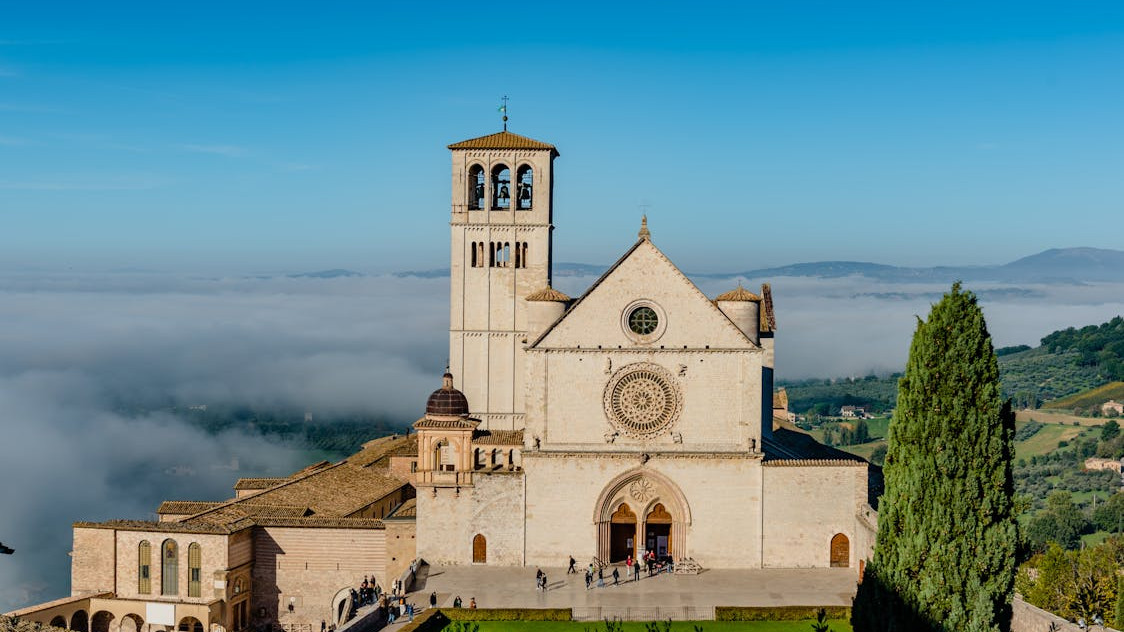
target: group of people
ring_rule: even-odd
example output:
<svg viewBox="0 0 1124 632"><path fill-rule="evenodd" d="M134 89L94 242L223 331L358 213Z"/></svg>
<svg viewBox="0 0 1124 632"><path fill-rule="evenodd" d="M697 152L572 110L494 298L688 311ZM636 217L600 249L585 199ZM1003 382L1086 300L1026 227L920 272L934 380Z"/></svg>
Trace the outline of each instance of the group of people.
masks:
<svg viewBox="0 0 1124 632"><path fill-rule="evenodd" d="M536 589L545 592L547 589L547 578L546 573L539 569L536 572Z"/></svg>
<svg viewBox="0 0 1124 632"><path fill-rule="evenodd" d="M454 608L461 608L463 605L463 601L459 595L454 598L453 605ZM476 609L477 605L474 597L470 597L470 602L468 608L471 609ZM435 604L435 596L431 596L431 603Z"/></svg>
<svg viewBox="0 0 1124 632"><path fill-rule="evenodd" d="M648 551L639 559L634 560L630 553L625 562L625 581L632 580L638 582L641 578L642 568L646 567L648 578L663 572L670 572L672 568L672 560L668 558L661 559L652 551ZM585 570L585 583L587 590L592 588L596 577L596 587L605 587L605 571L603 566L596 566L592 562ZM620 568L613 566L611 574L613 585L619 585L621 578ZM574 559L571 555L569 572L576 572Z"/></svg>

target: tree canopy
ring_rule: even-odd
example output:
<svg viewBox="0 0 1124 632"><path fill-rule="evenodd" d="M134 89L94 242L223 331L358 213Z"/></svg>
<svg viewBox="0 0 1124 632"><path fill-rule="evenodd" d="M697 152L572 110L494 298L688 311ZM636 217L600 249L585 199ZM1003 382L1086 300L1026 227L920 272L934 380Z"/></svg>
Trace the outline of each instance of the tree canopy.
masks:
<svg viewBox="0 0 1124 632"><path fill-rule="evenodd" d="M1012 475L1014 416L1008 404L1001 402L998 365L984 317L974 294L961 290L959 282L934 306L926 321L918 320L905 373L899 382L898 405L889 427L884 494L880 502L879 528L873 560L868 566L851 614L857 632L904 630L1009 631L1018 542Z"/></svg>

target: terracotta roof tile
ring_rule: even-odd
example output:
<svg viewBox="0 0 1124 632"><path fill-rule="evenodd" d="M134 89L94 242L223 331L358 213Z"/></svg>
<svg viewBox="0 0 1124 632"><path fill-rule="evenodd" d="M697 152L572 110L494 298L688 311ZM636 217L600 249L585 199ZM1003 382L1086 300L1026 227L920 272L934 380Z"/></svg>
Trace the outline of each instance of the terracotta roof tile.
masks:
<svg viewBox="0 0 1124 632"><path fill-rule="evenodd" d="M747 290L739 284L736 289L726 292L717 296L715 300L719 301L756 302L762 300L759 296Z"/></svg>
<svg viewBox="0 0 1124 632"><path fill-rule="evenodd" d="M474 444L487 445L522 446L524 439L524 430L484 430L475 432L472 440Z"/></svg>
<svg viewBox="0 0 1124 632"><path fill-rule="evenodd" d="M573 299L563 293L548 286L545 288L532 293L525 297L524 300L530 302L567 302Z"/></svg>
<svg viewBox="0 0 1124 632"><path fill-rule="evenodd" d="M239 478L232 489L237 490L259 490L271 488L288 480L288 478L275 478L277 477L267 478Z"/></svg>
<svg viewBox="0 0 1124 632"><path fill-rule="evenodd" d="M223 502L191 501L163 501L157 510L157 514L187 515L191 515L220 506Z"/></svg>
<svg viewBox="0 0 1124 632"><path fill-rule="evenodd" d="M496 133L448 145L448 149L452 150L465 149L523 149L550 150L557 155L557 150L553 145L506 131Z"/></svg>
<svg viewBox="0 0 1124 632"><path fill-rule="evenodd" d="M416 518L417 514L416 498L410 498L403 503L390 514L387 518L392 519Z"/></svg>

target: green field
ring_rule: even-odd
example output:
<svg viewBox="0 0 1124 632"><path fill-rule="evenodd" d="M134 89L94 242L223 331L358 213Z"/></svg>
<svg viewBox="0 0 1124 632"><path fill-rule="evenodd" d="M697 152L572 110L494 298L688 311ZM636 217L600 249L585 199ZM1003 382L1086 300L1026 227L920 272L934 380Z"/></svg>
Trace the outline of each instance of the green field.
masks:
<svg viewBox="0 0 1124 632"><path fill-rule="evenodd" d="M1124 399L1124 382L1117 381L1106 384L1102 386L1043 404L1042 408L1070 410L1075 409L1086 409L1099 406L1110 399L1117 400Z"/></svg>
<svg viewBox="0 0 1124 632"><path fill-rule="evenodd" d="M863 444L847 446L843 446L838 449L840 449L863 458L869 461L874 450L879 446L885 445L886 442L883 438Z"/></svg>
<svg viewBox="0 0 1124 632"><path fill-rule="evenodd" d="M705 632L733 632L737 631L758 632L808 632L814 620L803 621L762 621L732 622L722 621L672 622L671 628L672 632L694 632L696 624ZM604 622L516 621L479 621L479 632L521 632L525 631L544 632L596 632L606 629ZM624 622L621 628L623 632L645 632L647 624L642 622ZM835 632L853 632L849 622L840 620L829 620L830 627ZM445 627L447 632L451 627Z"/></svg>
<svg viewBox="0 0 1124 632"><path fill-rule="evenodd" d="M1027 440L1016 443L1016 458L1028 458L1047 454L1056 450L1060 441L1071 441L1087 429L1085 427L1068 425L1052 424L1043 424L1042 428Z"/></svg>

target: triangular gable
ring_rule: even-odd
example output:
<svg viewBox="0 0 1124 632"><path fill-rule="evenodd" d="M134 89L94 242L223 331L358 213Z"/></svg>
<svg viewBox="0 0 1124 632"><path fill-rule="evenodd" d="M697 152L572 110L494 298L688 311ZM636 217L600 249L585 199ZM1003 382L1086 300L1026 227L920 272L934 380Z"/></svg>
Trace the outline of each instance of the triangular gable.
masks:
<svg viewBox="0 0 1124 632"><path fill-rule="evenodd" d="M639 348L709 348L757 348L650 240L641 239L627 252L551 327L532 344L529 348ZM637 301L650 301L659 307L666 321L666 327L659 339L647 344L638 344L626 333L622 324L622 314Z"/></svg>

